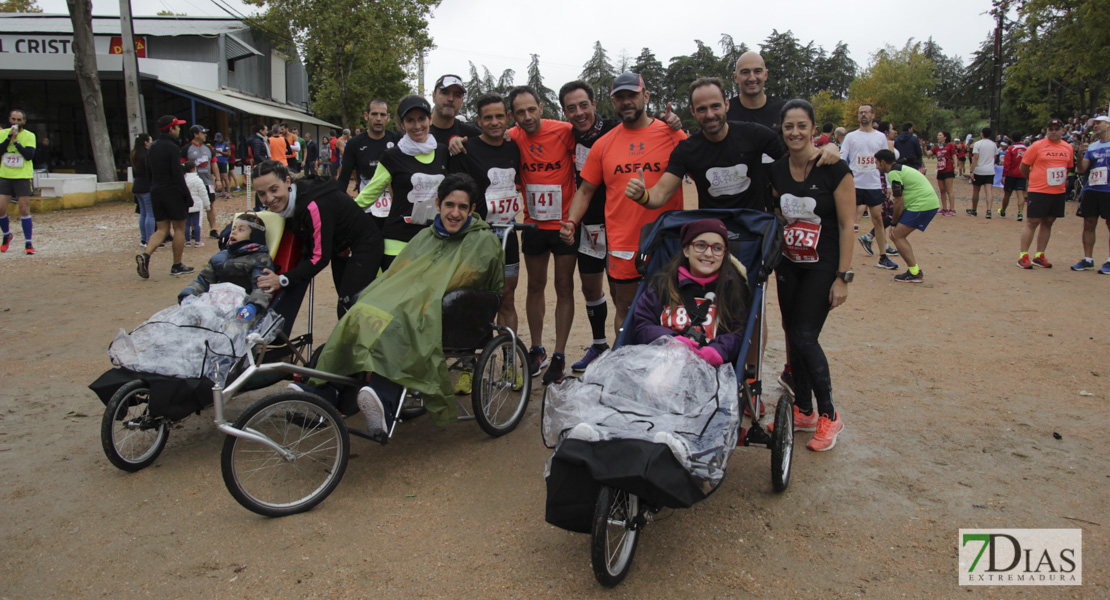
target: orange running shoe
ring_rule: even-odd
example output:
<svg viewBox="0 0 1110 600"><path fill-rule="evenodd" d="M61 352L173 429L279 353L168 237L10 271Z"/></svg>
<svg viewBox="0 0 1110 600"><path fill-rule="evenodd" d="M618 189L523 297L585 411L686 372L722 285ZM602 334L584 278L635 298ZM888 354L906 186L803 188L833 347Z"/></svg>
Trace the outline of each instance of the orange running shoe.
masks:
<svg viewBox="0 0 1110 600"><path fill-rule="evenodd" d="M814 451L827 451L832 449L836 444L837 438L844 428L843 422L837 413L834 420L830 419L826 415L821 415L818 419L815 436L807 443L807 448Z"/></svg>
<svg viewBox="0 0 1110 600"><path fill-rule="evenodd" d="M1020 258L1018 262L1016 263L1018 267L1025 269L1032 269L1032 263L1028 255L1029 254L1023 254Z"/></svg>
<svg viewBox="0 0 1110 600"><path fill-rule="evenodd" d="M1052 264L1048 261L1044 254L1039 255L1032 260L1032 264L1039 267L1044 268L1052 268Z"/></svg>
<svg viewBox="0 0 1110 600"><path fill-rule="evenodd" d="M816 411L812 411L809 415L802 413L796 405L793 407L794 417L794 428L795 432L812 432L817 430L819 420ZM768 424L766 428L768 432L773 432L774 425L773 422Z"/></svg>

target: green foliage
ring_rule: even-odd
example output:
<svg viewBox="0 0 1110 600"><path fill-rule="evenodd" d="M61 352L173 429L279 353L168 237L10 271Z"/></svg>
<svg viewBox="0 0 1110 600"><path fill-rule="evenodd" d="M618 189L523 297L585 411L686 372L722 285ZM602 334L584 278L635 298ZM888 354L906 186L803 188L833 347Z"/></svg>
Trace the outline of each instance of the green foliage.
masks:
<svg viewBox="0 0 1110 600"><path fill-rule="evenodd" d="M166 16L183 17L188 15L184 12L178 13L174 12L170 10L161 10L156 13L156 15L161 16Z"/></svg>
<svg viewBox="0 0 1110 600"><path fill-rule="evenodd" d="M650 49L644 47L632 66L631 70L641 75L648 90L652 95L648 104L648 109L652 112L659 110L660 102L664 89L666 70ZM614 117L616 114L611 102L605 102L607 109L604 115ZM606 90L597 90L597 93L604 97ZM598 108L600 113L602 103L599 99Z"/></svg>
<svg viewBox="0 0 1110 600"><path fill-rule="evenodd" d="M345 128L358 126L367 102L371 97L383 97L394 108L398 100L413 88L406 80L408 74L417 72L415 65L421 54L433 46L427 31L427 17L440 0L338 0L244 0L249 3L267 9L260 18L248 20L251 25L269 33L272 42L284 48L289 55L302 54L308 72L313 110L323 118L340 121Z"/></svg>
<svg viewBox="0 0 1110 600"><path fill-rule="evenodd" d="M877 119L899 124L908 121L920 126L928 121L935 108L935 101L930 97L935 85L934 62L925 56L921 43L910 39L900 51L889 45L872 55L872 62L868 69L852 82L849 92L849 119L852 125L856 124L854 117L856 108L863 103L869 103L874 106Z"/></svg>
<svg viewBox="0 0 1110 600"><path fill-rule="evenodd" d="M531 59L527 72L528 74L527 85L533 89L540 97L536 99L542 104L543 113L543 117L547 119L562 119L562 111L559 105L556 92L549 88L544 84L542 76L539 70L539 59L538 55L533 53Z"/></svg>
<svg viewBox="0 0 1110 600"><path fill-rule="evenodd" d="M0 13L40 13L44 11L39 7L36 0L0 0Z"/></svg>
<svg viewBox="0 0 1110 600"><path fill-rule="evenodd" d="M833 123L834 126L843 126L846 121L846 117L852 113L850 109L846 106L847 100L843 98L835 98L831 90L820 90L810 97L810 102L814 107L817 126L822 126L826 123Z"/></svg>
<svg viewBox="0 0 1110 600"><path fill-rule="evenodd" d="M607 53L599 40L594 43L594 52L583 66L583 70L578 78L592 86L595 92L596 111L604 118L616 118L616 112L608 98L608 93L611 89L613 80L618 73L608 58Z"/></svg>

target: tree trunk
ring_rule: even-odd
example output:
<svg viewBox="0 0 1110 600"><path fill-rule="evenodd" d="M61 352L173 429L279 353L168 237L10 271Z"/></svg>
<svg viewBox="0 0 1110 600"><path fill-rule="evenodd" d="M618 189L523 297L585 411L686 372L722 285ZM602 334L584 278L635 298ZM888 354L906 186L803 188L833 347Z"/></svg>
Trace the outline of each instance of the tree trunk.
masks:
<svg viewBox="0 0 1110 600"><path fill-rule="evenodd" d="M99 182L115 182L117 178L116 168L104 111L102 94L98 74L91 20L92 0L67 0L74 36L75 69L82 97L92 150Z"/></svg>

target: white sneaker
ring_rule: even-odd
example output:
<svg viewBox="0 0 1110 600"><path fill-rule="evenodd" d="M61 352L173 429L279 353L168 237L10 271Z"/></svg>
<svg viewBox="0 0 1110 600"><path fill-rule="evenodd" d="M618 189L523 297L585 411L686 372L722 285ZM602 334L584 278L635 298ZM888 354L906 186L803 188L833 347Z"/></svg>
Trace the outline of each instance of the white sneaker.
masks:
<svg viewBox="0 0 1110 600"><path fill-rule="evenodd" d="M373 389L368 386L364 386L358 391L357 402L360 410L366 418L367 426L367 431L372 435L385 433L385 414L383 405L379 397Z"/></svg>
<svg viewBox="0 0 1110 600"><path fill-rule="evenodd" d="M671 450L676 459L689 471L691 464L690 456L691 451L686 441L675 435L665 431L662 431L657 433L654 439L655 443L667 445Z"/></svg>
<svg viewBox="0 0 1110 600"><path fill-rule="evenodd" d="M591 442L595 442L601 439L598 431L590 425L586 423L579 423L567 433L566 438L569 439L576 439Z"/></svg>

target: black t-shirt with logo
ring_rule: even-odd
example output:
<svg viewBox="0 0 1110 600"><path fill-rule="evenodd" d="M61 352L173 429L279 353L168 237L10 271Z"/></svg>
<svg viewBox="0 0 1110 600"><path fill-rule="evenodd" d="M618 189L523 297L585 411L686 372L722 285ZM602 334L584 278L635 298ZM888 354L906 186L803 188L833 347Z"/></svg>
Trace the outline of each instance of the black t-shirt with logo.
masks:
<svg viewBox="0 0 1110 600"><path fill-rule="evenodd" d="M490 201L498 203L494 210L509 220L509 215L514 218L521 211L520 200L516 192L520 177L520 155L518 146L512 141L505 141L499 146L492 146L483 141L479 135L468 139L464 144L465 152L451 157L449 162L448 173L466 173L474 179L478 188L478 196L475 200L475 211L485 220L489 221L490 208L486 192L490 193Z"/></svg>
<svg viewBox="0 0 1110 600"><path fill-rule="evenodd" d="M383 230L384 238L408 242L423 228L430 224L436 213L435 200L437 189L447 172L448 152L446 145L439 144L430 163L426 164L404 153L397 146L387 149L380 158L380 162L391 174L392 202L389 213L385 220ZM419 205L420 222L413 222L412 215Z"/></svg>
<svg viewBox="0 0 1110 600"><path fill-rule="evenodd" d="M471 137L476 137L481 135L481 130L473 124L456 119L450 128L440 128L434 125L430 125L430 132L439 144L447 145L452 137L456 136Z"/></svg>
<svg viewBox="0 0 1110 600"><path fill-rule="evenodd" d="M844 178L851 175L851 170L847 162L841 160L831 165L818 166L814 163L804 181L797 182L790 173L789 156L784 156L776 161L771 167L772 184L779 197L775 201L775 207L781 211L787 223L784 233L784 257L792 262L795 266L835 272L839 264L839 228L834 193ZM797 250L791 251L792 242Z"/></svg>
<svg viewBox="0 0 1110 600"><path fill-rule="evenodd" d="M385 130L382 139L373 139L365 131L351 139L346 144L342 159L342 167L338 179L339 189L343 191L347 190L352 173L357 173L356 188L359 190L371 180L373 176L380 158L387 149L396 145L402 136L397 131Z"/></svg>
<svg viewBox="0 0 1110 600"><path fill-rule="evenodd" d="M665 171L681 178L688 173L698 189L699 208L750 208L770 211L771 203L766 193L767 188L762 161L763 153L777 159L785 155L786 149L781 139L775 132L759 124L728 121L729 131L721 142L710 142L702 131L678 143L671 155Z"/></svg>

